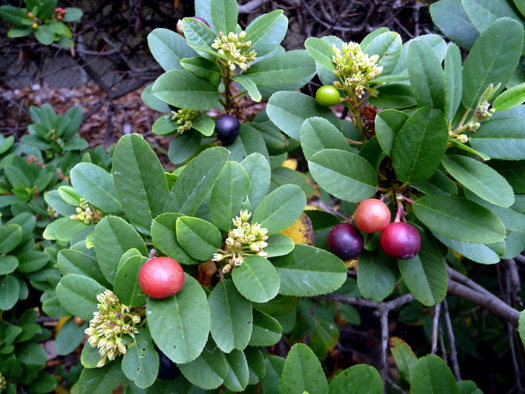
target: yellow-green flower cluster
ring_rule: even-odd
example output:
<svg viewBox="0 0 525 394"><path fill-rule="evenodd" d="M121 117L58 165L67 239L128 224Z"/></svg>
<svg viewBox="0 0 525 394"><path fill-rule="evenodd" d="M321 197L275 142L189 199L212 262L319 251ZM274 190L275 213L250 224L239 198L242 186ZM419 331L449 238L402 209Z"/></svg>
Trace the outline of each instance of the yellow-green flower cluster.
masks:
<svg viewBox="0 0 525 394"><path fill-rule="evenodd" d="M49 216L53 218L58 216L58 212L55 210L50 206L47 207L47 211L49 215Z"/></svg>
<svg viewBox="0 0 525 394"><path fill-rule="evenodd" d="M179 109L181 110L171 112L171 120L177 120L177 123L180 125L177 129L178 133L182 133L192 128L193 126L193 120L199 116L201 112L194 111L190 109Z"/></svg>
<svg viewBox="0 0 525 394"><path fill-rule="evenodd" d="M7 381L5 377L0 373L0 392L2 392L7 386Z"/></svg>
<svg viewBox="0 0 525 394"><path fill-rule="evenodd" d="M213 261L220 262L226 259L229 261L223 268L224 273L228 272L235 266L239 266L243 263L245 255L258 255L266 258L268 254L262 250L267 246L268 232L266 228L262 228L258 223L248 223L251 213L243 209L238 217L233 219L233 223L236 228L228 232L228 237L225 242L225 250L219 249L218 253L214 254Z"/></svg>
<svg viewBox="0 0 525 394"><path fill-rule="evenodd" d="M101 359L96 366L101 367L105 365L107 359L111 361L121 354L126 354L127 350L127 346L123 343L123 336L128 335L132 337L138 332L134 325L140 323L141 319L139 315L135 313L130 313L129 307L120 303L116 295L111 290L106 290L105 292L97 295L98 305L98 312L94 312L94 316L85 332L89 336L88 343L93 347L98 347Z"/></svg>
<svg viewBox="0 0 525 394"><path fill-rule="evenodd" d="M93 222L96 218L96 216L89 204L84 198L80 198L80 206L76 207L76 210L77 214L75 215L71 215L69 219L77 221L82 221L86 224L89 224Z"/></svg>
<svg viewBox="0 0 525 394"><path fill-rule="evenodd" d="M218 53L227 57L228 59L225 63L232 73L235 69L235 65L239 66L242 71L246 71L249 67L249 62L256 60L256 52L252 50L248 52L248 50L251 46L251 41L243 42L246 37L246 32L243 31L238 34L231 32L226 36L223 32L219 32L219 36L213 41L212 48L216 49Z"/></svg>
<svg viewBox="0 0 525 394"><path fill-rule="evenodd" d="M370 56L362 52L359 44L354 42L344 43L341 50L332 44L332 49L335 54L333 57L333 62L336 66L336 70L334 70L334 75L341 80L334 83L335 88L343 88L349 91L350 95L358 99L362 97L365 89L369 90L371 94L376 92L375 90L368 88L369 83L382 72L383 67L377 65L379 57L376 55Z"/></svg>

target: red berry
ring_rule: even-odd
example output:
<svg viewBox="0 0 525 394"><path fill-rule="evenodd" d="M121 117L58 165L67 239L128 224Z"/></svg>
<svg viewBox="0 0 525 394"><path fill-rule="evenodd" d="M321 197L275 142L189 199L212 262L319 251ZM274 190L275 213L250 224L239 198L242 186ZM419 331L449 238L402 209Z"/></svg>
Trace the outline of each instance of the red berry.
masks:
<svg viewBox="0 0 525 394"><path fill-rule="evenodd" d="M391 217L391 214L389 209L385 203L377 199L367 199L361 202L355 212L355 225L361 230L366 233L373 233L384 230L389 225Z"/></svg>
<svg viewBox="0 0 525 394"><path fill-rule="evenodd" d="M419 252L421 244L421 239L419 233L416 228L409 224L400 222L395 222L389 224L382 232L380 238L380 242L383 249L386 254L391 257L404 260L412 258Z"/></svg>
<svg viewBox="0 0 525 394"><path fill-rule="evenodd" d="M148 260L140 269L138 278L140 287L149 297L160 299L169 297L180 291L183 286L185 277L184 272L180 264L173 259L168 257L159 257Z"/></svg>
<svg viewBox="0 0 525 394"><path fill-rule="evenodd" d="M60 21L62 21L63 17L60 13L59 15L56 16L56 19Z"/></svg>
<svg viewBox="0 0 525 394"><path fill-rule="evenodd" d="M358 257L362 252L364 245L364 240L359 230L349 223L340 223L332 228L328 236L328 245L333 254L334 254L344 261Z"/></svg>

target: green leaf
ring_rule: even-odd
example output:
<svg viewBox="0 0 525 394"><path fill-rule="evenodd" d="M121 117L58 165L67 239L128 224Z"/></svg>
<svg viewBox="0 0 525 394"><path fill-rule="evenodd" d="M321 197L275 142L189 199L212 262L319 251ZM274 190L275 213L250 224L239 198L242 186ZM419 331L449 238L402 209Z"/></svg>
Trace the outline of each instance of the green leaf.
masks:
<svg viewBox="0 0 525 394"><path fill-rule="evenodd" d="M0 278L0 310L7 311L11 309L15 305L19 299L20 288L20 284L16 276L11 275L7 275Z"/></svg>
<svg viewBox="0 0 525 394"><path fill-rule="evenodd" d="M519 335L521 339L523 344L525 345L525 310L521 312L520 311L519 324Z"/></svg>
<svg viewBox="0 0 525 394"><path fill-rule="evenodd" d="M458 189L454 181L438 169L429 179L424 182L420 183L411 183L410 185L425 194L431 195L432 194L444 194L457 195Z"/></svg>
<svg viewBox="0 0 525 394"><path fill-rule="evenodd" d="M195 51L187 45L186 41L182 36L171 30L162 28L157 28L150 33L147 38L149 47L152 55L159 64L166 72L175 69L184 69L181 65L181 59L188 58L195 56Z"/></svg>
<svg viewBox="0 0 525 394"><path fill-rule="evenodd" d="M399 133L394 143L392 154L393 165L398 179L403 182L412 182L416 183L425 181L431 177L437 169L446 150L448 141L448 124L441 111L434 109L420 108L406 121Z"/></svg>
<svg viewBox="0 0 525 394"><path fill-rule="evenodd" d="M9 5L4 5L0 7L0 17L10 23L13 23L19 25L24 24L23 20L28 19L25 11L19 8Z"/></svg>
<svg viewBox="0 0 525 394"><path fill-rule="evenodd" d="M514 193L512 188L506 180L496 171L487 165L469 157L457 155L448 155L443 158L442 163L445 168L457 181L461 183L468 189L483 199L493 204L503 207L510 207L514 202Z"/></svg>
<svg viewBox="0 0 525 394"><path fill-rule="evenodd" d="M180 175L172 190L175 201L172 211L189 215L193 215L199 206L200 206L211 190L229 156L229 152L224 148L217 147L206 149L193 159L190 162L184 169Z"/></svg>
<svg viewBox="0 0 525 394"><path fill-rule="evenodd" d="M237 0L211 0L211 15L213 24L217 32L221 32L227 36L231 32L235 32L237 24L237 18L238 14L237 7Z"/></svg>
<svg viewBox="0 0 525 394"><path fill-rule="evenodd" d="M518 22L508 18L501 18L492 23L481 35L474 45L465 62L463 69L463 92L462 103L465 108L475 110L475 106L480 96L490 84L496 84L500 83L504 87L513 74L518 64L522 50L523 44L523 28Z"/></svg>
<svg viewBox="0 0 525 394"><path fill-rule="evenodd" d="M358 394L362 393L375 394L381 394L383 391L383 383L378 372L373 366L367 365L356 365L345 370L336 376L329 384L329 393L332 394L344 393L349 394Z"/></svg>
<svg viewBox="0 0 525 394"><path fill-rule="evenodd" d="M476 133L472 133L470 137L470 142L473 148L486 154L491 158L507 160L525 160L525 135L522 128L525 127L525 118L512 117L507 118L503 117L483 122L481 126Z"/></svg>
<svg viewBox="0 0 525 394"><path fill-rule="evenodd" d="M471 260L477 262L481 264L496 264L501 260L501 256L500 256L489 247L485 245L476 244L468 243L452 240L434 232L434 236L442 243L448 247L452 249L458 253Z"/></svg>
<svg viewBox="0 0 525 394"><path fill-rule="evenodd" d="M51 27L47 25L39 25L35 32L35 37L38 41L40 43L43 45L49 45L54 42L55 38L55 34Z"/></svg>
<svg viewBox="0 0 525 394"><path fill-rule="evenodd" d="M318 38L310 37L305 42L305 46L309 53L314 59L314 60L320 64L323 68L331 70L335 70L335 65L333 61L334 53L331 47L327 42L323 40Z"/></svg>
<svg viewBox="0 0 525 394"><path fill-rule="evenodd" d="M262 381L263 392L275 394L279 392L279 387L282 371L284 367L285 359L277 356L269 355L265 360L267 374Z"/></svg>
<svg viewBox="0 0 525 394"><path fill-rule="evenodd" d="M458 390L458 394L483 394L482 392L476 385L473 381L469 380L465 380L461 381L458 381L457 384Z"/></svg>
<svg viewBox="0 0 525 394"><path fill-rule="evenodd" d="M267 194L270 185L271 169L268 160L261 154L257 153L253 153L248 156L240 163L248 175L250 181L249 200L254 211Z"/></svg>
<svg viewBox="0 0 525 394"><path fill-rule="evenodd" d="M152 88L152 84L145 87L141 95L141 100L149 107L159 112L163 113L167 113L171 111L171 109L167 104L156 97L151 93Z"/></svg>
<svg viewBox="0 0 525 394"><path fill-rule="evenodd" d="M65 9L66 14L64 15L63 16L63 22L75 22L79 20L83 15L83 14L82 10L78 8L69 7Z"/></svg>
<svg viewBox="0 0 525 394"><path fill-rule="evenodd" d="M264 248L264 252L268 254L268 258L286 255L294 249L295 245L294 240L287 236L283 234L278 233L270 236L267 241L268 246Z"/></svg>
<svg viewBox="0 0 525 394"><path fill-rule="evenodd" d="M0 227L0 254L6 254L15 248L19 243L22 239L22 229L20 225L14 224L8 224Z"/></svg>
<svg viewBox="0 0 525 394"><path fill-rule="evenodd" d="M240 211L245 208L250 188L250 179L247 173L239 163L233 162L227 162L223 168L211 192L210 205L210 214L211 220L220 230L227 231L233 229L233 224L232 219L239 215Z"/></svg>
<svg viewBox="0 0 525 394"><path fill-rule="evenodd" d="M306 159L310 160L315 153L324 149L338 149L347 151L351 150L343 134L334 125L324 118L316 117L311 117L304 122L300 130L301 145Z"/></svg>
<svg viewBox="0 0 525 394"><path fill-rule="evenodd" d="M282 329L278 321L266 313L253 309L253 330L250 338L249 345L254 346L271 346L279 342L282 336Z"/></svg>
<svg viewBox="0 0 525 394"><path fill-rule="evenodd" d="M237 290L231 280L226 280L218 283L213 290L209 298L209 302L211 318L211 334L218 347L225 353L229 353L234 349L243 350L248 344L252 331L252 306Z"/></svg>
<svg viewBox="0 0 525 394"><path fill-rule="evenodd" d="M79 163L70 172L71 180L73 187L91 204L99 208L105 213L114 213L122 211L122 207L118 201L115 186L113 180L113 176L100 167L90 163Z"/></svg>
<svg viewBox="0 0 525 394"><path fill-rule="evenodd" d="M255 51L258 58L266 55L277 49L284 38L286 34L288 25L288 19L283 14L282 10L277 9L267 14L261 15L256 18L247 26L245 42L250 40L252 43L250 49Z"/></svg>
<svg viewBox="0 0 525 394"><path fill-rule="evenodd" d="M266 367L265 360L261 351L256 347L247 347L244 351L245 356L247 360L249 369L249 384L251 385L256 384L263 379L266 374Z"/></svg>
<svg viewBox="0 0 525 394"><path fill-rule="evenodd" d="M512 187L515 193L525 193L525 161L512 161L514 162L495 160L490 160L487 164L497 171L501 175L505 177Z"/></svg>
<svg viewBox="0 0 525 394"><path fill-rule="evenodd" d="M328 385L326 377L320 363L311 349L303 344L295 344L291 349L286 359L281 377L279 388L279 394L315 393L318 394L328 393Z"/></svg>
<svg viewBox="0 0 525 394"><path fill-rule="evenodd" d="M444 64L444 76L445 102L444 111L448 122L451 123L461 103L461 96L463 88L462 71L462 60L460 50L455 44L451 44L447 49Z"/></svg>
<svg viewBox="0 0 525 394"><path fill-rule="evenodd" d="M475 203L460 197L441 195L432 195L419 198L413 206L416 217L432 231L451 239L463 242L478 244L487 244L497 242L505 238L505 229L503 224L497 216L485 208Z"/></svg>
<svg viewBox="0 0 525 394"><path fill-rule="evenodd" d="M228 150L231 152L230 159L232 161L240 162L252 153L261 153L266 160L269 160L268 149L261 133L250 124L241 124L240 132L239 136L234 143L228 146Z"/></svg>
<svg viewBox="0 0 525 394"><path fill-rule="evenodd" d="M392 109L388 109L378 113L375 119L376 133L377 139L382 149L387 155L391 156L392 149L397 135L410 116L400 111Z"/></svg>
<svg viewBox="0 0 525 394"><path fill-rule="evenodd" d="M88 321L93 318L93 312L97 311L97 295L103 293L106 289L94 280L85 276L73 274L68 274L62 278L56 289L57 295L63 307L74 316L76 316Z"/></svg>
<svg viewBox="0 0 525 394"><path fill-rule="evenodd" d="M416 101L420 107L425 107L438 109L443 111L445 106L445 88L444 75L440 59L434 54L430 45L423 41L411 41L408 48L407 57L407 67L410 81Z"/></svg>
<svg viewBox="0 0 525 394"><path fill-rule="evenodd" d="M171 70L161 75L155 82L152 88L152 92L156 97L173 106L181 108L188 108L196 111L201 110L208 110L216 106L220 96L215 86L209 80L197 77L192 72L185 70Z"/></svg>
<svg viewBox="0 0 525 394"><path fill-rule="evenodd" d="M493 22L500 18L511 18L518 21L521 19L516 13L510 4L506 2L494 2L490 0L462 0L463 6L469 18L472 22L479 32L483 33Z"/></svg>
<svg viewBox="0 0 525 394"><path fill-rule="evenodd" d="M295 139L300 139L300 130L305 120L311 117L321 117L326 119L340 130L340 122L334 113L329 109L318 104L314 98L297 92L279 92L272 95L268 103L267 110L268 116L273 123L289 136Z"/></svg>
<svg viewBox="0 0 525 394"><path fill-rule="evenodd" d="M0 275L6 275L11 273L15 271L18 266L18 260L15 256L5 255L4 256L0 256Z"/></svg>
<svg viewBox="0 0 525 394"><path fill-rule="evenodd" d="M194 18L184 18L182 22L182 28L188 45L194 49L199 55L211 61L215 61L217 57L227 60L226 56L218 54L211 46L217 36L211 29L202 22ZM209 18L205 18L209 23L212 22Z"/></svg>
<svg viewBox="0 0 525 394"><path fill-rule="evenodd" d="M199 56L195 57L187 58L182 59L180 63L183 68L190 71L198 77L205 78L211 78L215 73L217 77L221 72L220 68L217 63L204 58Z"/></svg>
<svg viewBox="0 0 525 394"><path fill-rule="evenodd" d="M243 352L239 350L234 349L231 353L225 354L228 367L228 373L224 381L225 386L232 391L238 392L244 390L248 384L249 378L249 371L247 361L245 356Z"/></svg>
<svg viewBox="0 0 525 394"><path fill-rule="evenodd" d="M418 360L409 345L403 340L397 337L391 337L389 341L390 341L390 349L395 361L396 365L400 372L403 378L409 383L411 382L411 377L412 371Z"/></svg>
<svg viewBox="0 0 525 394"><path fill-rule="evenodd" d="M103 286L109 287L109 284L102 273L96 259L88 254L72 249L64 249L59 252L57 257L58 267L63 275L74 274L83 275L93 279Z"/></svg>
<svg viewBox="0 0 525 394"><path fill-rule="evenodd" d="M266 302L274 298L279 291L280 281L279 276L274 266L266 259L260 256L246 256L242 265L233 268L232 275L233 282L238 291L247 299L253 302Z"/></svg>
<svg viewBox="0 0 525 394"><path fill-rule="evenodd" d="M87 321L81 325L77 325L74 320L74 318L69 318L62 326L56 337L56 350L59 355L67 355L74 351L78 347L80 346L85 336L85 332L84 332L88 325Z"/></svg>
<svg viewBox="0 0 525 394"><path fill-rule="evenodd" d="M20 28L14 27L8 30L7 36L10 38L14 38L25 37L29 35L33 32L33 30L31 26Z"/></svg>
<svg viewBox="0 0 525 394"><path fill-rule="evenodd" d="M386 297L392 293L398 279L398 271L395 264L395 260L386 255L381 249L373 252L363 251L360 257L358 267L358 282L359 289L364 298L370 299L377 302L383 301Z"/></svg>
<svg viewBox="0 0 525 394"><path fill-rule="evenodd" d="M8 151L12 146L14 142L14 136L11 136L6 138L2 136L0 136L0 154L2 154Z"/></svg>
<svg viewBox="0 0 525 394"><path fill-rule="evenodd" d="M171 119L171 116L167 114L161 116L156 120L152 126L152 131L156 134L162 136L168 136L173 135L178 133L177 129L179 125L176 120Z"/></svg>
<svg viewBox="0 0 525 394"><path fill-rule="evenodd" d="M86 368L97 368L97 365L100 360L100 356L99 352L98 347L93 347L88 344L90 343L88 343L83 347L81 355L81 361L82 365Z"/></svg>
<svg viewBox="0 0 525 394"><path fill-rule="evenodd" d="M106 279L113 284L121 256L130 249L135 248L141 252L145 257L148 253L144 242L140 236L132 226L121 218L113 216L107 216L99 222L95 228L94 234L95 240L95 250L99 266Z"/></svg>
<svg viewBox="0 0 525 394"><path fill-rule="evenodd" d="M500 112L509 110L518 106L525 102L525 83L522 83L509 89L497 96L492 105L495 111Z"/></svg>
<svg viewBox="0 0 525 394"><path fill-rule="evenodd" d="M125 260L123 264L118 268L114 284L114 292L123 304L131 307L142 306L146 301L146 295L139 286L138 275L141 267L149 258L142 256L133 256Z"/></svg>
<svg viewBox="0 0 525 394"><path fill-rule="evenodd" d="M149 328L154 341L163 353L176 363L188 363L200 355L207 341L210 328L210 311L205 292L197 281L190 276L186 274L184 285L178 293L171 297L159 300L148 297L146 305Z"/></svg>
<svg viewBox="0 0 525 394"><path fill-rule="evenodd" d="M158 216L153 222L151 232L152 238L156 248L160 249L164 254L174 259L181 264L197 264L199 263L189 256L180 245L177 240L176 231L176 223L177 219L183 216L182 214L171 213L167 213Z"/></svg>
<svg viewBox="0 0 525 394"><path fill-rule="evenodd" d="M157 377L159 366L159 357L154 348L151 336L147 328L143 327L137 327L138 331L135 335L134 342L128 347L127 352L124 356L122 362L122 370L126 377L135 383L139 388L146 388L152 385L155 381Z"/></svg>
<svg viewBox="0 0 525 394"><path fill-rule="evenodd" d="M271 181L270 185L273 190L281 186L292 184L299 186L305 194L307 199L311 199L319 196L319 189L315 187L312 183L311 179L305 174L301 172L282 166L279 166L272 169L271 176Z"/></svg>
<svg viewBox="0 0 525 394"><path fill-rule="evenodd" d="M175 164L183 163L185 161L196 152L200 145L202 136L198 133L190 132L177 135L170 144L168 152L168 156L171 162Z"/></svg>
<svg viewBox="0 0 525 394"><path fill-rule="evenodd" d="M253 214L252 223L256 223L260 224L262 228L267 228L269 236L285 229L294 223L299 218L303 211L306 204L306 198L304 193L299 186L293 185L286 185L278 188L273 191L263 199Z"/></svg>
<svg viewBox="0 0 525 394"><path fill-rule="evenodd" d="M333 350L337 343L339 338L339 329L337 325L331 320L329 321L320 319L315 322L315 326L310 339L310 347L321 361L327 358L329 351Z"/></svg>
<svg viewBox="0 0 525 394"><path fill-rule="evenodd" d="M224 353L218 348L211 338L206 345L205 349L196 359L189 363L185 364L179 364L178 367L181 371L183 375L188 381L196 386L206 390L211 390L217 388L222 384L228 373L228 365Z"/></svg>
<svg viewBox="0 0 525 394"><path fill-rule="evenodd" d="M184 216L177 219L176 224L176 233L177 241L186 252L192 257L197 260L206 261L212 258L213 256L221 246L222 238L220 231L210 223L202 219Z"/></svg>
<svg viewBox="0 0 525 394"><path fill-rule="evenodd" d="M78 394L91 394L95 393L99 394L111 394L119 390L124 390L129 383L122 370L120 358L100 368L85 368L82 372L79 380L77 384Z"/></svg>
<svg viewBox="0 0 525 394"><path fill-rule="evenodd" d="M29 273L37 271L44 267L48 262L50 260L50 256L46 253L36 250L31 251L19 254L17 256L19 262L18 271L24 273Z"/></svg>
<svg viewBox="0 0 525 394"><path fill-rule="evenodd" d="M28 387L31 393L40 394L44 394L53 391L57 385L57 381L56 377L50 374L46 373L42 371L39 371L37 377ZM6 394L10 394L8 389ZM17 391L15 390L12 392L14 393Z"/></svg>
<svg viewBox="0 0 525 394"><path fill-rule="evenodd" d="M463 48L470 49L479 36L479 33L470 20L465 10L461 1L453 0L442 0L438 2L431 4L430 11L433 21L446 36L451 40L455 42Z"/></svg>
<svg viewBox="0 0 525 394"><path fill-rule="evenodd" d="M370 55L377 55L379 59L377 64L383 67L382 75L387 75L391 73L397 65L402 49L402 41L400 35L395 32L384 32L374 37L364 48L362 47L363 52Z"/></svg>
<svg viewBox="0 0 525 394"><path fill-rule="evenodd" d="M416 101L412 90L409 85L402 83L390 83L383 85L379 85L377 88L378 92L378 96L369 98L369 104L382 108L399 108L399 109L412 107L416 105Z"/></svg>
<svg viewBox="0 0 525 394"><path fill-rule="evenodd" d="M127 218L141 233L149 235L152 219L162 213L168 192L166 179L160 162L156 155L147 142L138 134L124 135L118 142L113 158L113 176L118 197Z"/></svg>
<svg viewBox="0 0 525 394"><path fill-rule="evenodd" d="M243 75L237 75L232 77L234 81L239 83L247 92L251 99L256 102L260 102L262 98L261 94L258 89L256 84L249 76Z"/></svg>
<svg viewBox="0 0 525 394"><path fill-rule="evenodd" d="M367 160L351 152L334 149L325 149L313 155L308 162L309 169L315 181L326 191L336 197L349 202L359 202L374 195L377 187L377 175L374 169Z"/></svg>
<svg viewBox="0 0 525 394"><path fill-rule="evenodd" d="M285 295L303 296L306 297L329 293L338 289L345 282L347 269L339 258L328 252L311 246L301 244L297 244L294 249L290 254L272 259L281 279L281 285L280 294Z"/></svg>
<svg viewBox="0 0 525 394"><path fill-rule="evenodd" d="M251 66L245 74L259 89L265 99L271 95L265 94L265 90L260 88L279 88L279 90L295 90L305 85L315 74L315 64L312 58L304 51L291 51L276 55L259 61Z"/></svg>
<svg viewBox="0 0 525 394"><path fill-rule="evenodd" d="M410 291L416 298L420 302L426 306L431 306L440 303L446 295L447 289L447 276L445 260L438 246L427 231L420 230L421 242L421 248L418 254L411 259L403 260L398 260L398 266L404 281Z"/></svg>
<svg viewBox="0 0 525 394"><path fill-rule="evenodd" d="M420 358L412 371L411 382L411 388L410 393L415 394L441 393L454 394L458 393L457 386L455 378L449 368L442 359L435 355L431 354Z"/></svg>

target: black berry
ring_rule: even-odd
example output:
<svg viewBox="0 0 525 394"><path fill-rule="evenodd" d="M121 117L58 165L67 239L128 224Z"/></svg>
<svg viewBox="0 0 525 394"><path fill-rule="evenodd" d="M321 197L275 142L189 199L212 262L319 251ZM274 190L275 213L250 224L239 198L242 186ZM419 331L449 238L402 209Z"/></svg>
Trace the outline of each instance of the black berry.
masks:
<svg viewBox="0 0 525 394"><path fill-rule="evenodd" d="M220 116L216 119L215 126L215 131L217 138L221 141L223 145L229 145L235 141L239 134L240 128L240 124L238 120L234 115L229 114L225 114Z"/></svg>
<svg viewBox="0 0 525 394"><path fill-rule="evenodd" d="M364 245L364 240L359 230L349 223L340 223L332 228L328 237L328 244L331 251L342 260L349 260L358 257L362 252Z"/></svg>

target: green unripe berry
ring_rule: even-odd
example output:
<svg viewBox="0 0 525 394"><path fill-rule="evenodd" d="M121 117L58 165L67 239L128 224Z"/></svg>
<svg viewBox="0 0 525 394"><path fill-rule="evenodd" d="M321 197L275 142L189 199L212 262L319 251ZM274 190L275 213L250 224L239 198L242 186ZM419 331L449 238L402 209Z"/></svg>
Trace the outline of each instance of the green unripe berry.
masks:
<svg viewBox="0 0 525 394"><path fill-rule="evenodd" d="M330 85L326 85L319 88L316 93L316 100L320 105L328 107L332 106L340 102L340 97L339 93L335 87Z"/></svg>

